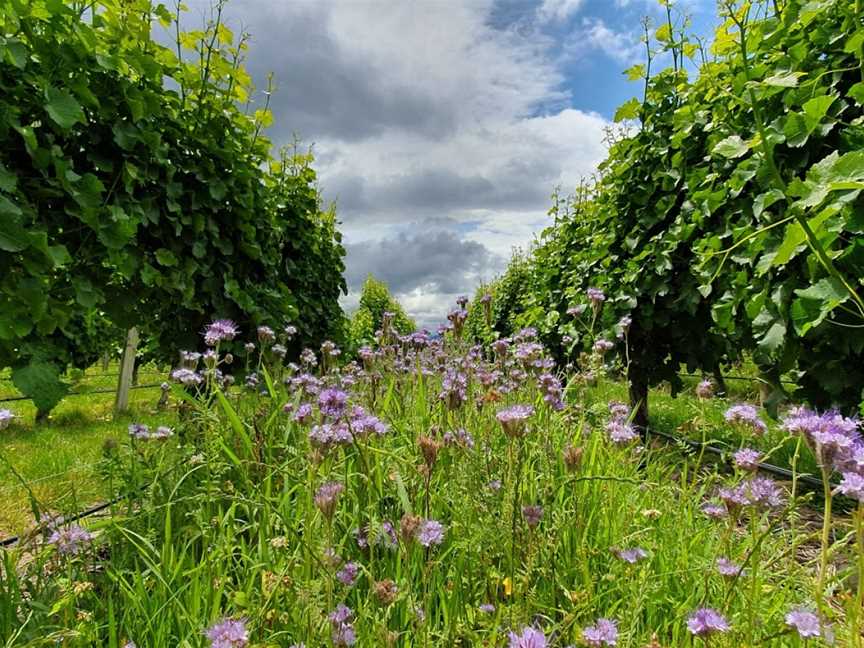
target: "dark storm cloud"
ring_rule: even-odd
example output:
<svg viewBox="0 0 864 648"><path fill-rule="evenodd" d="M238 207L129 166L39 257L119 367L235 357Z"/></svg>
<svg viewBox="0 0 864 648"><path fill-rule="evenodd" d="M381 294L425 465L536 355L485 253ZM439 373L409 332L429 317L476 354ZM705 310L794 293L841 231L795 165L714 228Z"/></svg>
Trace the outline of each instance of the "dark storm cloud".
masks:
<svg viewBox="0 0 864 648"><path fill-rule="evenodd" d="M502 261L479 243L461 240L454 232L438 231L410 235L402 233L392 238L347 245L347 281L352 290L358 289L369 273L386 282L394 293L407 293L420 286L432 292L451 294L470 291L476 282L475 274L496 270Z"/></svg>
<svg viewBox="0 0 864 648"><path fill-rule="evenodd" d="M374 136L393 129L403 129L433 137L443 137L455 128L457 114L453 107L436 102L432 89L419 82L409 85L399 82L371 64L348 51L334 37L329 28L328 5L317 2L279 2L268 0L233 0L225 6L224 21L238 36L241 30L251 34L246 65L258 91L256 104L261 107L268 76L272 71L276 88L270 103L275 123L268 131L268 137L278 145L291 141L295 133L308 143L323 137L353 141ZM182 16L184 29L197 29L209 12L207 0L191 0L190 11Z"/></svg>

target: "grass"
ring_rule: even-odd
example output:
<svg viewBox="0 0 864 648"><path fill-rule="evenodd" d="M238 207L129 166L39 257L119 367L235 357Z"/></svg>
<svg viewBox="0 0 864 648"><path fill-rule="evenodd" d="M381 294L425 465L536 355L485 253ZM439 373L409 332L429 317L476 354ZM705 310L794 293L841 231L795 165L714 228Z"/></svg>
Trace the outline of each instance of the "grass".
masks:
<svg viewBox="0 0 864 648"><path fill-rule="evenodd" d="M18 645L119 646L132 639L139 646L209 646L204 630L225 619L243 620L251 646L340 646L350 629L360 646L524 646L507 638L531 626L544 633L553 648L583 643L583 632L601 617L615 619L620 632L618 648L642 648L655 639L666 648L695 646L685 622L698 607L717 608L732 628L710 638L710 647L805 645L785 626L784 615L796 606L817 607L843 645L854 645L856 616L851 600L847 565L857 554L845 521L832 524L830 571L819 589L818 533L801 514L799 492L769 506L748 505L718 521L706 517L701 508L719 486L751 482L745 473L721 474L670 447L612 443L604 429L609 417L606 398L621 387L609 382L573 395L572 405L560 413L547 407L538 381L497 378L485 388L479 378L494 367L465 357L451 341L446 352L434 347L417 356L404 348L388 349L371 362L370 372L329 372L283 385L279 367L259 374L266 394L206 392L179 424L172 442L126 440L103 468L110 482L129 497L105 519L84 522L92 538L75 547L35 542L4 553L6 568L0 570L0 640ZM340 442L312 442L325 437L283 410L311 402L316 423L360 420L353 409L321 406L327 401L305 390L317 381L348 389L351 401L390 426L383 436L357 428ZM513 404L533 404L536 412L509 434L496 419L496 411ZM714 566L722 556L746 568L739 577L723 577ZM348 585L337 574L348 562L356 566L357 578ZM433 520L444 525L440 539L420 533ZM645 557L629 563L620 550L643 549ZM339 483L338 496L328 501L320 487ZM524 509L531 505L543 507L538 525ZM462 397L455 375L472 374ZM333 618L340 604L351 609ZM659 398L654 412L665 411Z"/></svg>
<svg viewBox="0 0 864 648"><path fill-rule="evenodd" d="M91 504L104 501L109 495L108 488L99 475L98 468L106 441L123 442L128 435L127 428L130 422L139 421L155 425L172 423L177 417L170 411L158 411L156 405L161 391L157 388L138 389L130 391L130 411L116 420L113 417L114 393L100 393L65 398L44 422L35 424L35 409L29 401L0 402L0 407L8 407L19 417L12 426L0 433L0 539L20 533L34 523L28 491L20 482L25 481L43 510L63 514L74 513ZM77 392L116 386L116 377L92 369L74 388ZM7 381L0 381L0 398L15 395L12 385ZM142 383L148 379L155 382L155 375L141 375Z"/></svg>

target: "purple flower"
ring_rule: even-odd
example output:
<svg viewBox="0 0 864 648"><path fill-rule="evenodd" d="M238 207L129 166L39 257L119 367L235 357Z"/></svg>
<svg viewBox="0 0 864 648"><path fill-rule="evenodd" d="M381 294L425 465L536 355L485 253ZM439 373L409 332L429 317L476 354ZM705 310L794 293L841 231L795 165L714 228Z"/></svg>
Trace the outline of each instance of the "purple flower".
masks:
<svg viewBox="0 0 864 648"><path fill-rule="evenodd" d="M128 432L131 437L137 439L141 440L148 439L150 435L149 425L137 423L133 423L128 426Z"/></svg>
<svg viewBox="0 0 864 648"><path fill-rule="evenodd" d="M747 404L736 404L727 409L724 415L726 421L730 423L745 427L751 428L754 433L761 436L767 429L766 424L759 418L757 410L754 406Z"/></svg>
<svg viewBox="0 0 864 648"><path fill-rule="evenodd" d="M192 369L184 368L179 368L172 371L171 376L174 380L181 383L186 386L189 386L201 384L203 380L202 376Z"/></svg>
<svg viewBox="0 0 864 648"><path fill-rule="evenodd" d="M614 348L614 343L605 339L601 338L596 340L593 346L594 351L598 354L602 356L613 348Z"/></svg>
<svg viewBox="0 0 864 648"><path fill-rule="evenodd" d="M519 635L513 632L509 632L509 648L546 648L547 642L545 635L540 630L530 627L525 627Z"/></svg>
<svg viewBox="0 0 864 648"><path fill-rule="evenodd" d="M79 525L73 524L67 527L55 530L50 537L48 542L56 546L58 552L62 555L76 555L82 552L85 545L90 543L93 538L92 534L87 531Z"/></svg>
<svg viewBox="0 0 864 648"><path fill-rule="evenodd" d="M248 644L248 634L244 620L223 619L206 630L205 634L211 643L211 648L242 648Z"/></svg>
<svg viewBox="0 0 864 648"><path fill-rule="evenodd" d="M687 621L688 630L695 636L705 637L717 632L722 633L728 631L730 627L727 621L720 613L713 609L709 608L701 608L693 612L689 617Z"/></svg>
<svg viewBox="0 0 864 648"><path fill-rule="evenodd" d="M257 329L257 333L259 341L263 344L272 343L276 339L275 333L271 327L267 326L259 326Z"/></svg>
<svg viewBox="0 0 864 648"><path fill-rule="evenodd" d="M335 482L328 482L319 487L314 497L315 504L327 518L332 518L334 513L339 496L344 489L343 483Z"/></svg>
<svg viewBox="0 0 864 648"><path fill-rule="evenodd" d="M566 312L568 316L574 317L578 317L582 315L586 308L584 304L580 304L575 306L569 307Z"/></svg>
<svg viewBox="0 0 864 648"><path fill-rule="evenodd" d="M703 399L709 399L713 397L714 393L714 384L710 379L706 379L701 381L697 386L695 391L698 398Z"/></svg>
<svg viewBox="0 0 864 648"><path fill-rule="evenodd" d="M586 294L593 307L596 308L605 301L606 297L604 293L601 289L593 288L589 287L586 292Z"/></svg>
<svg viewBox="0 0 864 648"><path fill-rule="evenodd" d="M284 332L286 336L289 340L293 338L296 334L297 333L297 329L294 325L289 325L284 328Z"/></svg>
<svg viewBox="0 0 864 648"><path fill-rule="evenodd" d="M716 560L716 568L719 574L725 577L735 577L743 574L743 568L723 556Z"/></svg>
<svg viewBox="0 0 864 648"><path fill-rule="evenodd" d="M856 448L861 445L861 438L858 431L859 423L857 419L845 417L836 412L831 411L820 414L804 407L792 408L783 421L783 429L793 433L802 434L813 449L821 466L827 467L832 466L842 471L847 462L854 457Z"/></svg>
<svg viewBox="0 0 864 648"><path fill-rule="evenodd" d="M599 648L603 646L617 646L618 630L616 622L613 620L602 618L597 621L595 625L587 627L583 630L583 639L586 644L593 648Z"/></svg>
<svg viewBox="0 0 864 648"><path fill-rule="evenodd" d="M613 553L620 559L627 563L634 564L648 557L648 553L643 549L638 547L626 549L613 549Z"/></svg>
<svg viewBox="0 0 864 648"><path fill-rule="evenodd" d="M293 416L293 420L302 425L307 423L311 419L313 412L313 408L311 404L307 403L303 403L299 405L299 406Z"/></svg>
<svg viewBox="0 0 864 648"><path fill-rule="evenodd" d="M444 541L445 528L440 522L430 519L425 519L419 524L415 533L415 536L422 546L429 547L435 545L439 545Z"/></svg>
<svg viewBox="0 0 864 648"><path fill-rule="evenodd" d="M529 527L534 528L538 526L543 516L543 507L539 505L527 505L522 507L522 515Z"/></svg>
<svg viewBox="0 0 864 648"><path fill-rule="evenodd" d="M750 448L743 448L734 453L733 457L735 466L742 470L752 472L758 470L758 465L762 458L762 454L758 451Z"/></svg>
<svg viewBox="0 0 864 648"><path fill-rule="evenodd" d="M631 412L629 406L624 403L617 401L611 401L608 405L609 412L612 419L620 420L629 418Z"/></svg>
<svg viewBox="0 0 864 648"><path fill-rule="evenodd" d="M766 509L782 507L783 499L783 492L776 482L769 478L765 477L754 477L749 482L745 482L747 497L750 504L757 508Z"/></svg>
<svg viewBox="0 0 864 648"><path fill-rule="evenodd" d="M494 614L496 607L492 604L488 603L484 603L479 606L479 610L485 614Z"/></svg>
<svg viewBox="0 0 864 648"><path fill-rule="evenodd" d="M843 473L843 479L835 491L859 501L864 501L864 476L858 473L851 472Z"/></svg>
<svg viewBox="0 0 864 648"><path fill-rule="evenodd" d="M6 409L0 409L0 430L7 428L15 416L10 410Z"/></svg>
<svg viewBox="0 0 864 648"><path fill-rule="evenodd" d="M719 504L710 502L706 502L701 505L702 512L709 518L718 519L725 517L727 514L727 509L723 506Z"/></svg>
<svg viewBox="0 0 864 648"><path fill-rule="evenodd" d="M352 646L356 641L356 637L353 625L353 611L342 603L339 603L336 608L328 617L331 624L332 632L332 638L334 646Z"/></svg>
<svg viewBox="0 0 864 648"><path fill-rule="evenodd" d="M803 608L799 608L790 611L785 617L786 624L797 632L802 639L821 636L821 625L818 616L811 611Z"/></svg>
<svg viewBox="0 0 864 648"><path fill-rule="evenodd" d="M508 436L515 437L523 435L525 431L528 419L533 415L534 411L533 406L527 405L514 405L497 411L496 418L501 424L504 431Z"/></svg>
<svg viewBox="0 0 864 648"><path fill-rule="evenodd" d="M321 391L319 395L318 402L319 408L325 416L335 419L340 417L344 411L348 397L347 393L341 390L332 388L328 388Z"/></svg>
<svg viewBox="0 0 864 648"><path fill-rule="evenodd" d="M354 562L348 562L337 572L336 577L341 583L347 586L353 586L356 581L359 571L359 565Z"/></svg>
<svg viewBox="0 0 864 648"><path fill-rule="evenodd" d="M633 426L625 421L620 419L612 419L606 426L606 430L612 443L621 444L627 443L636 439L638 435Z"/></svg>
<svg viewBox="0 0 864 648"><path fill-rule="evenodd" d="M233 340L239 332L237 326L233 321L226 319L220 319L214 321L206 327L204 334L204 338L206 346L216 346L219 342Z"/></svg>

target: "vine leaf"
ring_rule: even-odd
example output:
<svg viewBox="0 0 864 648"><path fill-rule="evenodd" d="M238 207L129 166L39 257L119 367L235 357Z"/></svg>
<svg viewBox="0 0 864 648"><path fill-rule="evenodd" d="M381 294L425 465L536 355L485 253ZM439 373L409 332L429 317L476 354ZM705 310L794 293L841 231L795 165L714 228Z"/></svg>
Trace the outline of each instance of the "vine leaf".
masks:
<svg viewBox="0 0 864 648"><path fill-rule="evenodd" d="M750 148L748 144L738 135L732 135L717 143L712 150L712 153L729 159L734 159L742 156L748 152Z"/></svg>
<svg viewBox="0 0 864 648"><path fill-rule="evenodd" d="M42 361L35 360L24 366L15 368L12 372L12 381L16 388L23 394L29 397L40 412L47 412L54 408L68 392L68 385L61 380L57 368L52 364Z"/></svg>
<svg viewBox="0 0 864 648"><path fill-rule="evenodd" d="M67 90L59 90L50 86L46 91L46 99L45 110L53 120L63 129L68 129L77 123L85 123L86 119L80 104L77 101Z"/></svg>

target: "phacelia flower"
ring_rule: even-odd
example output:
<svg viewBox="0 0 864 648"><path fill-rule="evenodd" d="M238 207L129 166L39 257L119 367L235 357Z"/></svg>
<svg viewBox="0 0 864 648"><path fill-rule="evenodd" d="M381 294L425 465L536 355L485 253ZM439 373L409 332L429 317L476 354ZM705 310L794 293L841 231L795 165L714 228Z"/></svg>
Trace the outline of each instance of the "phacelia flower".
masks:
<svg viewBox="0 0 864 648"><path fill-rule="evenodd" d="M488 603L484 603L479 606L479 611L485 614L494 614L496 607L492 604Z"/></svg>
<svg viewBox="0 0 864 648"><path fill-rule="evenodd" d="M599 355L604 355L614 347L614 343L605 339L601 338L596 340L593 346L594 351Z"/></svg>
<svg viewBox="0 0 864 648"><path fill-rule="evenodd" d="M348 562L337 572L336 577L341 583L347 586L353 586L359 573L359 565L354 562Z"/></svg>
<svg viewBox="0 0 864 648"><path fill-rule="evenodd" d="M758 451L750 448L742 448L734 453L733 458L735 466L740 469L745 471L752 472L758 470L758 465L762 458L762 454Z"/></svg>
<svg viewBox="0 0 864 648"><path fill-rule="evenodd" d="M203 377L195 371L187 368L179 368L172 371L171 376L174 380L186 386L200 385L203 381Z"/></svg>
<svg viewBox="0 0 864 648"><path fill-rule="evenodd" d="M695 390L697 397L701 399L709 399L713 397L714 393L714 384L709 378L698 383Z"/></svg>
<svg viewBox="0 0 864 648"><path fill-rule="evenodd" d="M785 617L786 625L795 630L803 640L814 637L819 637L821 633L821 626L820 621L817 615L811 611L806 609L795 609L787 613Z"/></svg>
<svg viewBox="0 0 864 648"><path fill-rule="evenodd" d="M73 524L67 527L56 529L49 538L48 542L56 546L58 552L62 555L76 555L82 552L87 545L93 540L93 535L79 525Z"/></svg>
<svg viewBox="0 0 864 648"><path fill-rule="evenodd" d="M204 338L206 346L216 346L219 342L233 340L239 332L237 326L233 321L226 319L220 319L214 321L207 326L204 333Z"/></svg>
<svg viewBox="0 0 864 648"><path fill-rule="evenodd" d="M588 287L586 294L593 307L596 308L600 306L606 299L604 292L600 289Z"/></svg>
<svg viewBox="0 0 864 648"><path fill-rule="evenodd" d="M425 547L430 547L434 545L439 545L443 542L445 533L445 528L440 522L430 519L425 519L418 525L415 536L418 542Z"/></svg>
<svg viewBox="0 0 864 648"><path fill-rule="evenodd" d="M618 419L613 419L607 423L606 430L612 442L618 444L624 444L634 440L638 437L638 434L633 426L624 420Z"/></svg>
<svg viewBox="0 0 864 648"><path fill-rule="evenodd" d="M15 417L15 415L8 409L0 409L0 430L7 428Z"/></svg>
<svg viewBox="0 0 864 648"><path fill-rule="evenodd" d="M328 388L321 391L319 395L318 402L319 408L325 416L335 419L340 417L344 411L348 397L347 393L341 390L332 388Z"/></svg>
<svg viewBox="0 0 864 648"><path fill-rule="evenodd" d="M496 415L497 420L500 422L504 431L508 436L515 437L522 436L525 432L527 424L527 420L533 415L534 411L533 406L527 405L513 405L513 406L499 410Z"/></svg>
<svg viewBox="0 0 864 648"><path fill-rule="evenodd" d="M583 639L586 644L593 648L599 648L605 646L617 646L618 630L616 621L602 618L597 621L595 625L587 627L583 630Z"/></svg>
<svg viewBox="0 0 864 648"><path fill-rule="evenodd" d="M623 549L614 549L613 552L617 557L627 563L634 564L648 557L648 553L643 549L638 547Z"/></svg>
<svg viewBox="0 0 864 648"><path fill-rule="evenodd" d="M717 611L711 608L702 608L695 611L688 617L687 624L688 629L693 636L705 637L713 634L727 632L730 628L726 619Z"/></svg>
<svg viewBox="0 0 864 648"><path fill-rule="evenodd" d="M331 624L332 634L332 641L335 646L352 646L356 641L356 635L353 626L353 611L340 602L332 613L327 617Z"/></svg>
<svg viewBox="0 0 864 648"><path fill-rule="evenodd" d="M842 480L835 491L852 498L858 500L859 502L864 501L864 475L854 472L843 473Z"/></svg>
<svg viewBox="0 0 864 648"><path fill-rule="evenodd" d="M520 634L509 632L509 648L547 648L547 640L543 632L533 627L525 627Z"/></svg>
<svg viewBox="0 0 864 648"><path fill-rule="evenodd" d="M817 461L823 466L836 468L842 471L854 455L856 450L861 444L861 438L858 431L859 423L857 419L845 417L838 413L831 411L819 414L804 407L798 407L792 409L783 421L783 430L803 435L817 456Z"/></svg>
<svg viewBox="0 0 864 648"><path fill-rule="evenodd" d="M736 404L727 409L724 415L727 422L751 429L754 434L762 436L767 429L766 424L761 420L755 407L748 404Z"/></svg>
<svg viewBox="0 0 864 648"><path fill-rule="evenodd" d="M534 528L538 526L543 516L543 507L539 505L527 505L522 507L522 513L526 523L530 527Z"/></svg>
<svg viewBox="0 0 864 648"><path fill-rule="evenodd" d="M205 635L211 642L211 648L242 648L248 645L248 630L247 632L245 621L241 619L223 619L206 630Z"/></svg>
<svg viewBox="0 0 864 648"><path fill-rule="evenodd" d="M735 577L741 575L743 571L742 567L724 557L720 557L716 561L715 565L718 573L725 577Z"/></svg>
<svg viewBox="0 0 864 648"><path fill-rule="evenodd" d="M332 518L338 501L339 496L344 489L343 483L335 482L328 482L319 487L314 497L315 504L327 518Z"/></svg>

